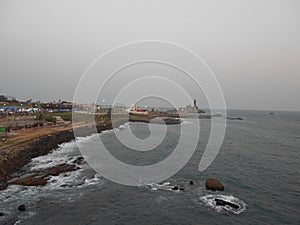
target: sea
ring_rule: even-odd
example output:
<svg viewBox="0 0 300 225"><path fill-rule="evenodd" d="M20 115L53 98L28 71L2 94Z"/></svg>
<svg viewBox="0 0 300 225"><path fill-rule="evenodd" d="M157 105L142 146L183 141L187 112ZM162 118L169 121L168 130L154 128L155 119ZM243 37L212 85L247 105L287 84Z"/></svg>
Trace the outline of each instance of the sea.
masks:
<svg viewBox="0 0 300 225"><path fill-rule="evenodd" d="M28 187L12 185L5 190L0 192L0 210L4 215L0 217L0 224L48 225L129 224L181 224L300 224L300 112L284 112L274 111L272 115L268 111L228 110L228 116L244 118L241 120L228 120L224 141L218 154L210 166L205 170L201 172L197 169L208 140L211 128L211 119L200 119L201 131L197 146L190 160L174 175L162 181L155 183L142 183L137 186L128 186L111 181L93 170L88 163L82 163L79 170L50 177L47 185L40 187ZM73 163L81 154L78 147L95 148L99 147L96 140L100 137L107 146L112 155L120 161L138 166L151 164L162 160L170 155L178 143L178 139L183 126L189 127L197 119L183 119L183 123L179 125L168 125L165 139L156 147L155 151L143 152L133 152L116 140L116 132L131 132L141 139L147 138L150 134L149 124L136 122L125 124L118 128L88 137L80 137L73 141L61 145L47 155L35 158L22 169L21 173L28 173L35 170L46 168L65 163ZM205 181L209 178L216 178L226 187L223 192L206 190ZM220 206L216 205L215 197L238 205L239 209L234 209L229 206ZM20 211L16 208L21 204L25 205L27 211ZM183 190L174 190L174 186L179 186ZM154 126L164 126L162 123ZM188 184L193 180L193 185Z"/></svg>

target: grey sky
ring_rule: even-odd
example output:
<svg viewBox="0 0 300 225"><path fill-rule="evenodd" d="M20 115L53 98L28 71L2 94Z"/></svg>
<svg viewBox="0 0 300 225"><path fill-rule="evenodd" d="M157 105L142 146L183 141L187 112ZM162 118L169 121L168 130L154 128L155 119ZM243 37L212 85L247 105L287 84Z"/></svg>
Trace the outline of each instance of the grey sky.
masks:
<svg viewBox="0 0 300 225"><path fill-rule="evenodd" d="M296 0L243 1L239 0L221 1L176 1L172 0L160 1L153 0L119 1L31 0L1 0L0 5L0 72L1 76L0 93L14 96L21 100L31 98L45 101L63 99L72 100L77 83L85 70L94 59L115 46L129 42L147 39L161 40L174 42L190 48L203 58L215 73L222 87L228 108L288 110L300 110L300 62L300 2Z"/></svg>

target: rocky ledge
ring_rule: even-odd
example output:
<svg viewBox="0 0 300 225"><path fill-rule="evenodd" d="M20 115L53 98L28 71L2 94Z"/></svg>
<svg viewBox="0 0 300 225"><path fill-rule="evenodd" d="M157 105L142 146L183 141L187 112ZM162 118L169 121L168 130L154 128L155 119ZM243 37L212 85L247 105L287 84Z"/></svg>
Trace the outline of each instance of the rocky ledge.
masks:
<svg viewBox="0 0 300 225"><path fill-rule="evenodd" d="M22 177L17 177L12 179L6 183L6 187L9 185L14 185L33 186L42 186L46 185L49 178L49 176L57 176L62 173L74 171L80 169L80 168L75 165L67 164L61 164L53 167L40 170L38 170L31 172L28 176L28 174Z"/></svg>
<svg viewBox="0 0 300 225"><path fill-rule="evenodd" d="M32 158L48 154L52 150L58 148L60 144L71 141L75 139L74 134L72 129L68 130L60 131L59 132L38 138L25 141L0 149L0 190L6 189L8 180L12 179L11 175L17 172L24 166L30 162ZM95 133L95 129L91 129L91 126L87 126L85 127L77 128L75 134L83 137L91 135ZM99 133L104 130L112 129L113 128L111 123L107 123L105 124L97 125L96 129ZM33 182L40 183L44 183L43 179L34 179ZM116 125L120 125L124 123L124 121L119 121L121 122Z"/></svg>

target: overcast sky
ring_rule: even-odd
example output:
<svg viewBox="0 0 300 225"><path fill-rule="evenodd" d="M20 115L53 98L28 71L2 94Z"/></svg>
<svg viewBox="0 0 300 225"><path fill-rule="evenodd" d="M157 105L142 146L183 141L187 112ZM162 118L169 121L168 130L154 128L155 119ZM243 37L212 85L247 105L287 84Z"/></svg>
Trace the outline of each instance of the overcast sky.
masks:
<svg viewBox="0 0 300 225"><path fill-rule="evenodd" d="M300 110L300 0L271 0L267 1L255 0L200 1L150 0L123 1L55 0L0 0L0 94L10 95L22 100L31 98L44 101L61 99L72 100L78 82L83 73L94 59L114 47L129 42L154 39L173 42L185 46L198 54L210 67L214 72L222 88L228 108L249 109L284 110Z"/></svg>

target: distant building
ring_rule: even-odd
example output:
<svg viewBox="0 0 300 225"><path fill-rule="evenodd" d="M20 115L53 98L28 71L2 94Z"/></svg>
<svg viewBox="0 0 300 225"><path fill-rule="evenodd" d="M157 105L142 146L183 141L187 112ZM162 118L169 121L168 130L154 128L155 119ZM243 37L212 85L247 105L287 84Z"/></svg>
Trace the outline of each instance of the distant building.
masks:
<svg viewBox="0 0 300 225"><path fill-rule="evenodd" d="M72 109L73 103L72 102L64 101L60 103L63 109Z"/></svg>
<svg viewBox="0 0 300 225"><path fill-rule="evenodd" d="M114 113L126 113L126 107L124 104L120 103L117 103L112 107L111 112Z"/></svg>
<svg viewBox="0 0 300 225"><path fill-rule="evenodd" d="M111 105L99 105L100 114L101 113L111 113L112 109Z"/></svg>
<svg viewBox="0 0 300 225"><path fill-rule="evenodd" d="M188 105L184 108L179 108L178 111L180 113L204 113L204 111L198 108L196 101L196 100L195 98L193 103L195 104L193 106L189 104L190 105Z"/></svg>

